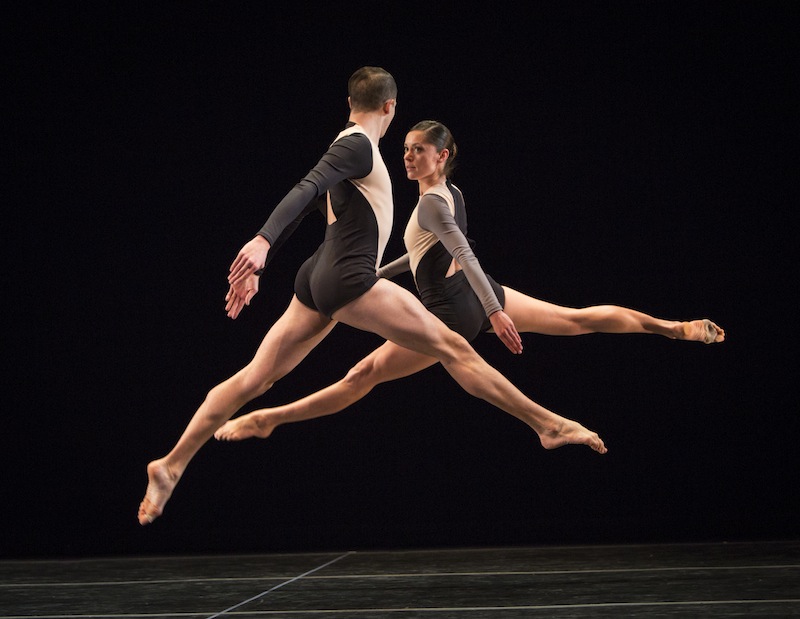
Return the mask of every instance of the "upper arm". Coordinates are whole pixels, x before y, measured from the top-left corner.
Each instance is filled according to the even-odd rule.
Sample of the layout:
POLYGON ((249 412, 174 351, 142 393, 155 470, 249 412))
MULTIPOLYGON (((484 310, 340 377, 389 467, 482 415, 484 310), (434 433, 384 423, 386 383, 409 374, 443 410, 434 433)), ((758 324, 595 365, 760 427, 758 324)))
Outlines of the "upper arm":
POLYGON ((336 184, 348 178, 362 178, 371 172, 372 162, 372 146, 368 138, 363 134, 351 134, 334 142, 316 164, 284 197, 271 214, 259 233, 273 244, 280 238, 284 240, 306 215, 317 207, 316 199, 323 195, 336 184))
POLYGON ((468 240, 459 227, 449 208, 448 204, 442 197, 435 194, 425 194, 420 200, 418 211, 418 224, 424 229, 436 235, 451 255, 458 259, 467 250, 471 251, 468 240))

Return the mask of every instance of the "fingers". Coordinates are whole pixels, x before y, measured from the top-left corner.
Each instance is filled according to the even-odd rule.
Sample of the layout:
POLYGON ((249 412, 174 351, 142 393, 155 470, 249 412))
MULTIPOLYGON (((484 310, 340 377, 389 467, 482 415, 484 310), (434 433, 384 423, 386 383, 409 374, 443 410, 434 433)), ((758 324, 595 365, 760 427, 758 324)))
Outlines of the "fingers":
POLYGON ((521 354, 523 349, 521 339, 515 328, 511 327, 510 328, 506 328, 499 332, 496 332, 498 336, 510 351, 515 354, 521 354))
MULTIPOLYGON (((229 273, 233 273, 238 271, 241 267, 241 263, 243 259, 241 253, 237 255, 237 256, 233 263, 231 265, 229 269, 229 273)), ((229 278, 230 280, 230 276, 229 274, 229 278)))
POLYGON ((493 330, 512 353, 518 354, 522 354, 522 341, 518 331, 512 319, 503 311, 500 310, 489 316, 493 330))
POLYGON ((238 295, 232 285, 225 297, 226 302, 225 309, 227 316, 232 319, 236 319, 242 309, 246 304, 244 299, 238 295))
POLYGON ((510 351, 515 354, 521 354, 523 350, 521 339, 518 333, 514 329, 513 331, 505 332, 501 335, 501 339, 510 351))
POLYGON ((227 279, 230 284, 238 284, 254 273, 259 267, 257 264, 242 252, 241 251, 232 265, 227 279))
POLYGON ((246 259, 239 263, 235 270, 230 272, 227 279, 228 279, 229 284, 240 286, 245 282, 259 270, 263 268, 263 264, 261 267, 257 262, 255 262, 246 259))
POLYGON ((228 282, 232 284, 238 283, 247 278, 265 265, 267 254, 271 245, 263 237, 257 236, 246 244, 241 249, 232 263, 229 270, 228 282))
POLYGON ((244 306, 242 300, 238 298, 226 307, 227 316, 232 319, 236 319, 244 306))
POLYGON ((228 281, 229 283, 234 284, 239 282, 257 269, 250 258, 246 251, 247 246, 245 246, 238 253, 229 270, 228 281))
POLYGON ((258 291, 258 277, 249 277, 249 278, 231 285, 234 294, 244 300, 245 305, 249 305, 250 301, 258 291))
POLYGON ((225 311, 230 318, 235 319, 244 307, 248 306, 255 295, 258 291, 258 277, 253 277, 243 282, 235 283, 229 285, 229 289, 225 297, 226 304, 225 311))
POLYGON ((503 330, 502 335, 503 340, 507 347, 515 354, 521 354, 523 349, 521 337, 513 322, 503 330))
POLYGON ((233 285, 239 284, 247 278, 248 276, 253 274, 257 269, 251 265, 249 267, 246 262, 241 264, 233 271, 228 275, 228 282, 233 285))
POLYGON ((263 237, 257 236, 241 249, 231 265, 228 277, 229 289, 225 299, 226 303, 225 308, 227 315, 234 320, 244 307, 248 305, 258 290, 258 277, 254 275, 256 271, 263 268, 270 245, 263 237))

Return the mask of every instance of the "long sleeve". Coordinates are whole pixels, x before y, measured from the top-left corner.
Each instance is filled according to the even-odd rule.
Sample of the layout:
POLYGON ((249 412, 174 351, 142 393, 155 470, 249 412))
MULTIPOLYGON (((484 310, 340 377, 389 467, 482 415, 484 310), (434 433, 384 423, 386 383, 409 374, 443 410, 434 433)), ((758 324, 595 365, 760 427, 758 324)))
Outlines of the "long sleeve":
POLYGON ((446 249, 461 266, 464 271, 470 285, 478 297, 487 316, 503 308, 497 298, 477 258, 473 252, 470 243, 457 224, 444 199, 434 194, 427 194, 422 196, 418 208, 418 224, 424 229, 436 235, 446 249))
POLYGON ((349 178, 362 178, 370 174, 372 163, 372 147, 366 135, 358 133, 343 137, 332 144, 316 165, 292 188, 275 208, 258 233, 269 241, 271 246, 270 255, 286 240, 308 214, 318 208, 324 212, 322 199, 328 190, 336 184, 349 178))
POLYGON ((378 278, 379 277, 390 279, 402 273, 410 271, 410 265, 409 254, 407 253, 393 261, 382 266, 377 271, 378 278))

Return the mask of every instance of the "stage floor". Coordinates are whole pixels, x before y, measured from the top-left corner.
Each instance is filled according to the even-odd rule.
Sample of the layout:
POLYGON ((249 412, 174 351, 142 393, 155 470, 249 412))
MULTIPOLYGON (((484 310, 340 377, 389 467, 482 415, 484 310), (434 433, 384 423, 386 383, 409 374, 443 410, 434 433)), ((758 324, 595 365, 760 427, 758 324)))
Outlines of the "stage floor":
POLYGON ((240 555, 125 557, 66 560, 0 560, 0 618, 161 618, 260 617, 368 619, 425 617, 430 619, 548 617, 800 617, 800 541, 645 545, 512 547, 240 555))

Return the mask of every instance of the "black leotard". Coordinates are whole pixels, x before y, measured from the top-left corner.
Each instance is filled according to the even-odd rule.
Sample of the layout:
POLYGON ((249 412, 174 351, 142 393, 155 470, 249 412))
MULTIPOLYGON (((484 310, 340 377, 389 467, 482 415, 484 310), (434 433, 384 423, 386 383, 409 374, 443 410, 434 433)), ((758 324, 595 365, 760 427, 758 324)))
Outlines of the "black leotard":
POLYGON ((505 297, 502 287, 484 273, 472 250, 473 242, 467 238, 467 223, 465 203, 461 191, 448 180, 424 192, 410 218, 405 231, 404 240, 408 253, 378 270, 381 277, 391 277, 406 271, 411 271, 423 304, 452 329, 471 341, 480 333, 491 328, 488 316, 504 307, 505 297), (452 275, 446 276, 454 260, 462 267, 452 275))
POLYGON ((303 304, 330 317, 334 312, 370 289, 378 279, 375 272, 384 252, 392 228, 393 208, 390 177, 377 145, 355 123, 348 123, 347 128, 340 133, 318 163, 282 200, 259 232, 271 243, 270 255, 288 237, 306 215, 319 206, 319 200, 327 197, 327 207, 335 220, 326 227, 325 239, 318 249, 299 269, 295 281, 295 294, 303 304))

